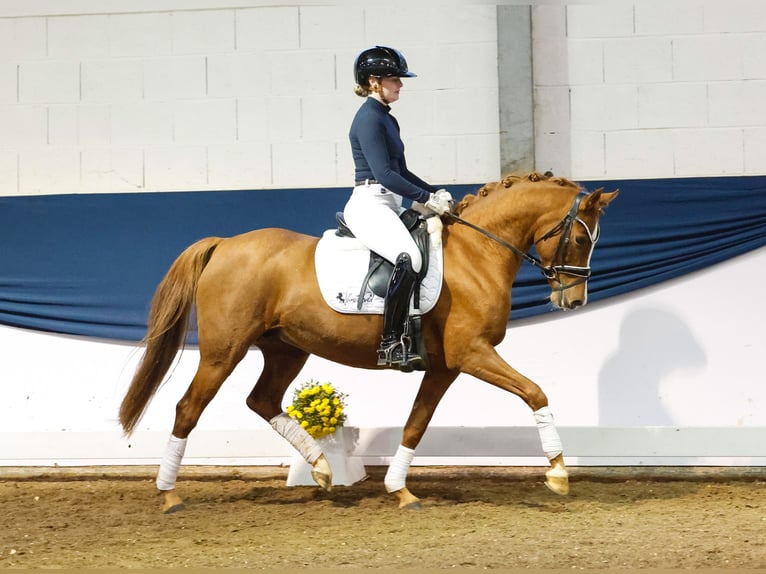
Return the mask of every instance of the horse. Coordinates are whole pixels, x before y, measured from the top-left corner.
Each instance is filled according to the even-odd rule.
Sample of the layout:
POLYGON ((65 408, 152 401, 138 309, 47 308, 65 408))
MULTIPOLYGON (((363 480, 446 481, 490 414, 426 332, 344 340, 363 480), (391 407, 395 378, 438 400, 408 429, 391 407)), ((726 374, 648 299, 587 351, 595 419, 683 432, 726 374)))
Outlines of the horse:
MULTIPOLYGON (((173 428, 157 474, 157 489, 163 494, 162 512, 173 512, 184 507, 175 483, 187 440, 207 405, 251 347, 259 348, 263 356, 264 368, 246 400, 247 406, 265 420, 295 448, 311 466, 313 479, 325 490, 332 489, 332 471, 318 443, 282 410, 283 396, 311 354, 355 368, 378 369, 377 346, 383 322, 380 315, 352 315, 335 312, 323 301, 316 279, 314 254, 319 238, 280 228, 263 228, 227 238, 207 237, 189 246, 174 261, 155 291, 150 308, 144 351, 119 410, 119 421, 127 437, 133 431, 184 343, 192 310, 196 307, 200 362, 188 389, 177 404, 173 428)), ((550 302, 555 309, 572 310, 586 304, 591 256, 599 235, 599 218, 618 192, 588 191, 566 178, 533 172, 522 175, 510 175, 466 195, 442 220, 443 269, 442 288, 437 304, 421 318, 428 363, 402 434, 402 441, 385 474, 384 489, 398 499, 399 508, 418 508, 422 502, 406 487, 406 477, 416 449, 442 397, 460 373, 466 373, 520 397, 531 408, 550 467, 545 473, 545 483, 555 494, 569 494, 569 482, 561 443, 545 393, 537 384, 514 369, 494 349, 503 340, 511 311, 511 292, 515 276, 524 260, 539 268, 551 288, 550 302), (534 245, 538 256, 528 253, 534 245)))

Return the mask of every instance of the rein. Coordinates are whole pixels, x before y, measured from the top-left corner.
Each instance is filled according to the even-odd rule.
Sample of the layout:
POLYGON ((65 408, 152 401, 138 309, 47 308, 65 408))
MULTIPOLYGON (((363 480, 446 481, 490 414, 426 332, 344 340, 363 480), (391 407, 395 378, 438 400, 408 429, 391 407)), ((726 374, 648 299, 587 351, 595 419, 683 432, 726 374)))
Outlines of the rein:
POLYGON ((587 281, 591 274, 590 267, 583 267, 566 265, 565 258, 568 245, 570 241, 573 221, 578 221, 585 227, 591 240, 591 255, 599 236, 599 226, 593 234, 588 227, 577 215, 582 195, 576 197, 567 215, 555 226, 541 237, 535 244, 550 238, 560 231, 561 235, 554 260, 561 258, 562 264, 546 266, 539 259, 515 246, 494 234, 452 213, 448 215, 457 222, 478 232, 518 255, 535 267, 539 269, 546 279, 556 281, 560 286, 554 290, 562 291, 587 281), (564 286, 559 277, 561 273, 576 276, 580 279, 564 286))

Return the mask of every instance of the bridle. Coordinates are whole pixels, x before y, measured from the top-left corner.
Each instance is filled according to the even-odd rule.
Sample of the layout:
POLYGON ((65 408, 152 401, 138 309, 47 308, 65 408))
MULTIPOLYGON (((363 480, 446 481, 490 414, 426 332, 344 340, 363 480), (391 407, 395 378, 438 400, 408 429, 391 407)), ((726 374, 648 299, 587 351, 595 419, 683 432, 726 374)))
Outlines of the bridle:
POLYGON ((567 215, 555 226, 536 241, 535 245, 560 233, 559 242, 551 264, 547 266, 534 256, 518 248, 490 232, 449 212, 449 216, 459 223, 470 227, 518 255, 541 271, 545 278, 558 284, 553 290, 561 292, 587 281, 591 275, 590 260, 596 244, 600 236, 600 227, 597 222, 595 228, 592 232, 587 224, 577 215, 584 194, 580 193, 574 200, 567 215), (566 264, 566 255, 571 239, 572 228, 574 222, 580 223, 585 229, 591 242, 591 247, 586 266, 575 266, 566 264), (578 277, 574 282, 564 285, 560 278, 561 274, 578 277))

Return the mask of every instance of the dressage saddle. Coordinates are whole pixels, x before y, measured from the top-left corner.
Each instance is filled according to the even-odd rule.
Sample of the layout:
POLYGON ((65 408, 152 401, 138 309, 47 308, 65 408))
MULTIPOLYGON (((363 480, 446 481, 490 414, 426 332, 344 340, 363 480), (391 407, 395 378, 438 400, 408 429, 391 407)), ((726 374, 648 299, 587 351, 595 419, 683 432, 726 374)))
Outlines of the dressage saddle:
MULTIPOLYGON (((400 218, 410 233, 422 256, 422 267, 417 276, 413 299, 413 307, 419 310, 420 300, 420 283, 428 272, 430 240, 426 220, 418 212, 408 208, 401 214, 400 218)), ((368 289, 377 296, 384 298, 386 294, 388 284, 395 265, 373 251, 370 251, 368 271, 361 285, 357 308, 361 309, 365 293, 368 289)), ((346 224, 343 212, 336 212, 337 229, 335 234, 340 237, 356 237, 346 224)))

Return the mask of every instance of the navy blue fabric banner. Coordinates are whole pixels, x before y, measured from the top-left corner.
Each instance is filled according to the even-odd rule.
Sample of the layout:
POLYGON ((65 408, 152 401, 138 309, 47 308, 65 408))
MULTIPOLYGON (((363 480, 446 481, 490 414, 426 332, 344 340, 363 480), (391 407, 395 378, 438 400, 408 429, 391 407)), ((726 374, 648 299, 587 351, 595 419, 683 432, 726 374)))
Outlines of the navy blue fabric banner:
MULTIPOLYGON (((209 235, 228 236, 263 227, 282 227, 317 236, 334 225, 334 213, 342 209, 351 190, 345 188, 301 189, 12 197, 0 197, 0 323, 30 329, 135 342, 143 337, 149 305, 155 288, 177 255, 192 242, 209 235)), ((602 221, 602 235, 592 260, 591 301, 621 294, 694 271, 766 245, 766 176, 587 182, 587 189, 621 190, 602 221)), ((549 290, 538 271, 524 264, 518 277, 513 292, 513 320, 550 311, 549 290)), ((479 185, 449 186, 455 198, 478 189, 479 185)))

